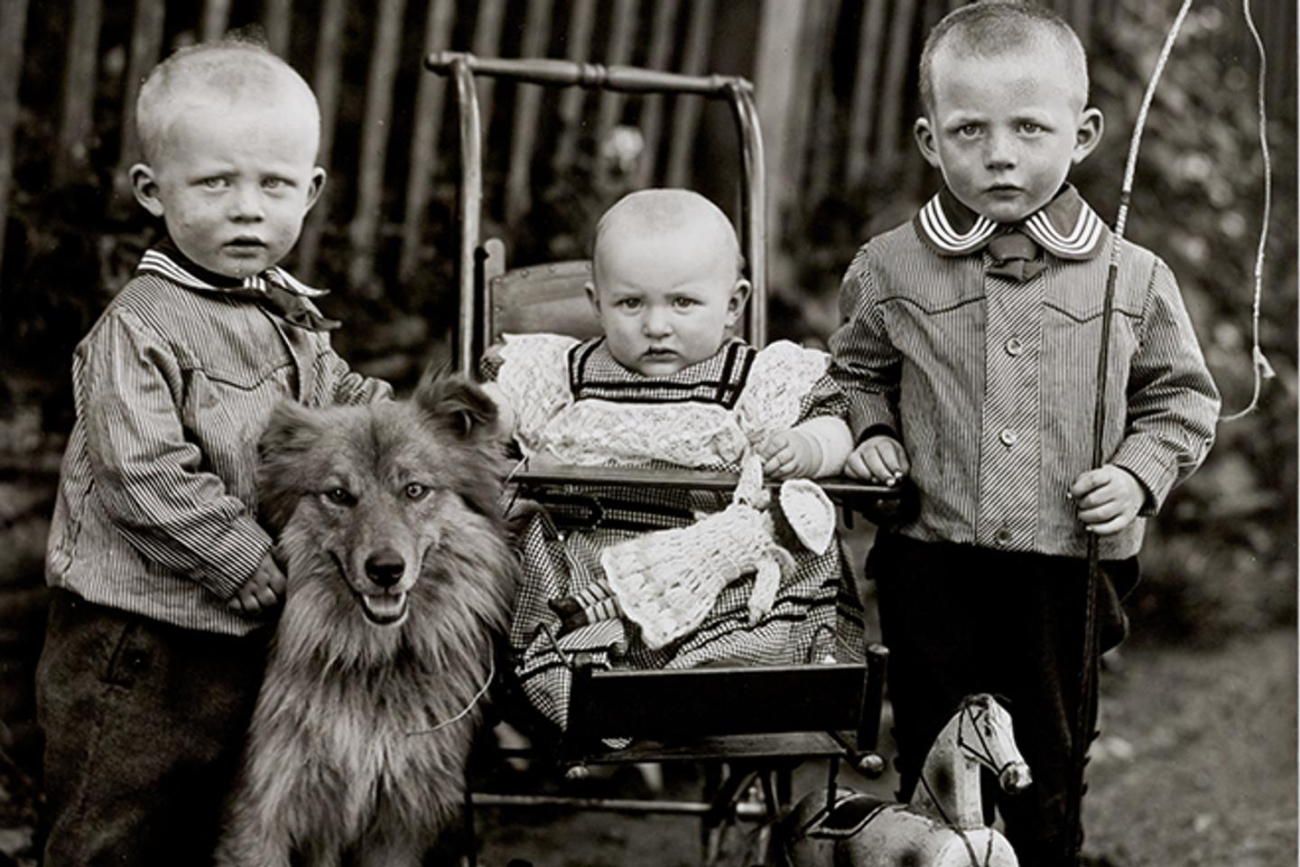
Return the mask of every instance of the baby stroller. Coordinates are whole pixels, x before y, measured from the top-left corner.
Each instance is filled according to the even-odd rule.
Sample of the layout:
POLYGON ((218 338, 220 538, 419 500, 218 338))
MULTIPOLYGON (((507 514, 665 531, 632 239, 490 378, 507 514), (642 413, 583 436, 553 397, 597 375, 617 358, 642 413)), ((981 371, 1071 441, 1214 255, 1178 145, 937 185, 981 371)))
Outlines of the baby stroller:
MULTIPOLYGON (((572 798, 561 795, 522 795, 475 791, 468 796, 467 814, 471 835, 475 807, 569 806, 624 812, 663 812, 700 817, 703 864, 718 863, 725 832, 740 820, 772 823, 791 800, 789 769, 804 759, 827 760, 832 793, 840 761, 847 761, 864 774, 879 774, 885 766, 876 750, 887 650, 878 644, 867 647, 864 662, 754 667, 721 666, 682 670, 609 670, 576 653, 565 661, 573 675, 564 733, 542 756, 532 749, 510 754, 554 763, 572 778, 594 765, 657 762, 701 762, 712 768, 703 797, 690 801, 572 798)), ((750 83, 739 77, 703 77, 547 59, 487 59, 464 53, 437 52, 426 59, 427 69, 450 78, 456 92, 460 147, 459 154, 456 364, 461 371, 472 372, 485 349, 507 333, 547 331, 586 337, 599 332, 583 287, 592 274, 589 260, 573 260, 509 269, 503 240, 482 238, 484 189, 482 128, 476 84, 478 78, 561 87, 579 87, 633 94, 690 95, 727 102, 734 114, 742 157, 738 224, 747 277, 754 287, 742 333, 751 344, 762 347, 766 334, 766 270, 762 141, 750 83)), ((734 475, 683 470, 523 467, 511 477, 521 496, 545 503, 551 498, 584 499, 598 507, 602 490, 630 485, 697 488, 728 494, 738 483, 734 475)), ((882 521, 899 500, 895 489, 832 478, 820 486, 850 516, 855 510, 882 521)))

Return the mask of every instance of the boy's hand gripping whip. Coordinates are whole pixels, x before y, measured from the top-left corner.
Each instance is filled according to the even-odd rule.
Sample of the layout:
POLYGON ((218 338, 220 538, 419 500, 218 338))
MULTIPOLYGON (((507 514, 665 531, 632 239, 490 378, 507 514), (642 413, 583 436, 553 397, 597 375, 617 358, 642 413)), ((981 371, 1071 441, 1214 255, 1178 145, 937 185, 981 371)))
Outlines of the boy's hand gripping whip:
MULTIPOLYGON (((1128 216, 1140 143, 1156 88, 1193 1, 1184 0, 1167 35, 1143 97, 1131 136, 1112 241, 1103 305, 1102 325, 1097 367, 1097 389, 1094 411, 1092 468, 1100 468, 1105 462, 1103 442, 1112 314, 1120 251, 1128 216)), ((1087 570, 1082 664, 1080 672, 1076 727, 1072 740, 1074 767, 1080 779, 1071 787, 1068 812, 1070 852, 1075 860, 1082 845, 1081 814, 1084 768, 1092 735, 1093 699, 1092 683, 1096 665, 1096 597, 1100 580, 1099 541, 1096 534, 1089 534, 1087 542, 1087 570)), ((1259 321, 1263 263, 1271 205, 1271 166, 1266 134, 1267 118, 1265 107, 1266 56, 1264 46, 1251 14, 1250 0, 1242 0, 1244 19, 1255 42, 1260 59, 1257 94, 1260 138, 1264 171, 1264 196, 1263 215, 1254 271, 1254 296, 1252 317, 1254 389, 1250 402, 1242 411, 1222 418, 1231 421, 1243 417, 1257 407, 1263 378, 1272 378, 1273 372, 1259 345, 1259 321)))

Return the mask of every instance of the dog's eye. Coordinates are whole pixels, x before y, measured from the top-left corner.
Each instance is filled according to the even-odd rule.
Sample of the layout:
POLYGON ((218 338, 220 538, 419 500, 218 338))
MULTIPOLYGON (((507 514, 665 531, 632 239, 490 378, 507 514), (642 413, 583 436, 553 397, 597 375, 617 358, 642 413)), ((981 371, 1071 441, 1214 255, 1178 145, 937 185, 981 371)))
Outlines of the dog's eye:
POLYGON ((405 486, 405 495, 412 500, 420 500, 427 496, 431 489, 430 487, 419 483, 410 483, 405 486))
POLYGON ((338 487, 329 490, 325 494, 326 498, 332 502, 339 505, 351 505, 355 502, 355 498, 344 488, 338 487))

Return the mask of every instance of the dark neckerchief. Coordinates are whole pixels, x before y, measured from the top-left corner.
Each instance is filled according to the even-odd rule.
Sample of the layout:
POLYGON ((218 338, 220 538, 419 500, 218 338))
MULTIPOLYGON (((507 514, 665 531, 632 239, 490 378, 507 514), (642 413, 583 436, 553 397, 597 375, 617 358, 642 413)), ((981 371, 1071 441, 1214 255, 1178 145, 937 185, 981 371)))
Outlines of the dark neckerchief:
POLYGON ((1031 279, 1047 267, 1044 252, 1062 260, 1087 261, 1098 255, 1109 237, 1109 229, 1070 184, 1065 184, 1055 198, 1042 208, 1017 224, 999 224, 974 212, 959 201, 946 186, 919 210, 912 222, 924 246, 941 256, 958 257, 976 254, 987 248, 993 261, 987 269, 988 274, 1019 282, 1031 279))
POLYGON ((154 273, 192 289, 229 295, 257 301, 290 324, 311 331, 329 331, 339 328, 341 323, 320 314, 306 299, 320 297, 329 293, 303 284, 282 268, 274 267, 243 279, 219 274, 203 268, 184 255, 168 236, 145 252, 137 269, 138 273, 154 273))

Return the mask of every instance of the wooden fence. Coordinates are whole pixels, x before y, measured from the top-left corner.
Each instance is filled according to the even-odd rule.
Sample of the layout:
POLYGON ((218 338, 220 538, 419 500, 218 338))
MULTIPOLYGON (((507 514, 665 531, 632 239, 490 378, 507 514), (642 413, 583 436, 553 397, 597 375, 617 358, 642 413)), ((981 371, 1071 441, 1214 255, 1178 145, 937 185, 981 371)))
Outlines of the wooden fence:
MULTIPOLYGON (((875 174, 892 175, 916 164, 908 119, 913 115, 916 59, 925 30, 961 0, 382 0, 359 5, 337 0, 263 0, 259 3, 73 0, 61 4, 0 0, 0 225, 51 190, 88 181, 110 191, 107 207, 120 214, 132 208, 125 170, 139 155, 130 111, 144 75, 168 50, 251 23, 260 23, 271 47, 300 69, 318 94, 323 120, 320 161, 332 174, 326 196, 310 216, 298 249, 296 267, 308 280, 320 274, 324 249, 335 251, 352 292, 372 298, 417 279, 433 255, 450 206, 456 136, 445 81, 421 70, 421 57, 440 49, 468 50, 484 56, 547 56, 686 72, 742 74, 754 80, 767 146, 770 236, 779 252, 783 223, 837 189, 859 189, 875 174)), ((662 184, 705 187, 735 171, 726 126, 710 120, 700 100, 692 98, 629 100, 620 94, 544 90, 530 85, 498 89, 480 84, 490 177, 501 185, 484 220, 510 235, 532 230, 540 192, 578 165, 629 159, 627 186, 662 184)), ((1295 6, 1288 2, 1256 2, 1272 58, 1271 96, 1275 109, 1295 118, 1295 6)), ((1125 0, 1051 0, 1089 42, 1112 23, 1125 0)), ((1241 18, 1236 0, 1218 0, 1226 17, 1241 18)), ((7 254, 0 236, 0 275, 7 254)))

